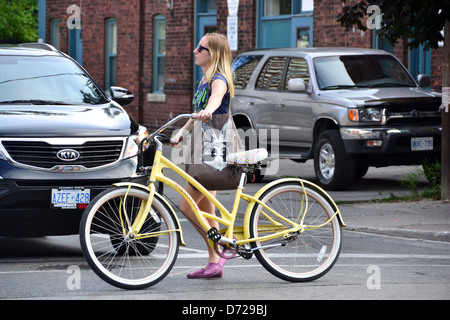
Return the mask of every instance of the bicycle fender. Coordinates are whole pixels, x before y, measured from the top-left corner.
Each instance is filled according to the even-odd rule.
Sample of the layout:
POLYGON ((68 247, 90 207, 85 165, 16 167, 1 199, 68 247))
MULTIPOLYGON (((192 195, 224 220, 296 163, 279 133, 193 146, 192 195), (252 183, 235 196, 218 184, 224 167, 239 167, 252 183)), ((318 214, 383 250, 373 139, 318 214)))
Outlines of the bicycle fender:
MULTIPOLYGON (((164 197, 155 191, 154 196, 155 196, 162 202, 167 206, 172 213, 176 223, 179 230, 180 238, 180 245, 182 246, 186 246, 186 244, 183 237, 183 234, 180 221, 179 220, 177 215, 170 204, 169 203, 164 197)), ((123 182, 121 183, 117 183, 113 184, 113 187, 130 187, 128 186, 139 188, 149 192, 150 191, 148 186, 142 185, 137 183, 127 182, 123 182)))
MULTIPOLYGON (((326 196, 329 203, 337 214, 336 215, 341 226, 346 228, 346 225, 343 219, 340 211, 338 207, 335 202, 327 192, 315 184, 309 181, 297 178, 283 178, 274 181, 266 185, 259 189, 253 197, 258 199, 269 189, 277 184, 281 184, 287 182, 298 182, 298 183, 310 186, 322 192, 326 196)), ((244 237, 249 240, 250 236, 250 217, 256 202, 250 200, 249 204, 247 207, 244 218, 244 237)))

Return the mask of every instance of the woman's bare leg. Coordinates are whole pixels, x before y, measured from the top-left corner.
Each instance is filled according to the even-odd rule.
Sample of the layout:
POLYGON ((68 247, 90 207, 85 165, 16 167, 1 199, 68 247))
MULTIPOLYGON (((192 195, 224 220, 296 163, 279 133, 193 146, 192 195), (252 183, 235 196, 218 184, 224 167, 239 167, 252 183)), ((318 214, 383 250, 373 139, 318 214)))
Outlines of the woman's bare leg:
MULTIPOLYGON (((209 263, 218 263, 220 258, 216 251, 210 246, 207 236, 203 229, 201 229, 200 224, 190 206, 184 198, 182 198, 180 204, 180 208, 182 212, 189 220, 194 222, 193 224, 195 228, 199 233, 205 242, 208 250, 209 259, 208 260, 209 263)), ((199 191, 195 189, 187 182, 185 189, 197 204, 200 210, 211 214, 215 216, 215 207, 213 203, 208 199, 199 191)), ((207 220, 210 226, 219 229, 219 225, 218 222, 207 218, 207 220)), ((214 196, 216 195, 216 191, 209 191, 214 196)))

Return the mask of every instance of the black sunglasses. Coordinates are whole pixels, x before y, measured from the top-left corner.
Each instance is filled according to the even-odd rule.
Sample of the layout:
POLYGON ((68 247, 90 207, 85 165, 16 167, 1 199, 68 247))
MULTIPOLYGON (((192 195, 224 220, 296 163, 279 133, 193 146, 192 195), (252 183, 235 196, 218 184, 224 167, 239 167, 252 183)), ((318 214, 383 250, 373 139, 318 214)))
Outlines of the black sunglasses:
POLYGON ((199 44, 198 43, 197 49, 200 54, 202 51, 203 50, 205 50, 209 52, 209 49, 199 44))

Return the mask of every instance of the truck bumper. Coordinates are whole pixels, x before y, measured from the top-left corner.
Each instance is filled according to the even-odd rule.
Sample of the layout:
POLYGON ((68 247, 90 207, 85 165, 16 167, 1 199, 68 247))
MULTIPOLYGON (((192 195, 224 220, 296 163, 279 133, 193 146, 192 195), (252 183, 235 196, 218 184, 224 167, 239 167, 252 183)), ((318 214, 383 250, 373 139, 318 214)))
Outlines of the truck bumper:
POLYGON ((408 164, 426 156, 431 157, 440 156, 441 150, 441 136, 442 130, 441 126, 419 127, 410 126, 401 128, 387 127, 342 127, 340 131, 346 150, 347 154, 360 154, 392 156, 406 155, 412 159, 399 159, 401 163, 408 164))

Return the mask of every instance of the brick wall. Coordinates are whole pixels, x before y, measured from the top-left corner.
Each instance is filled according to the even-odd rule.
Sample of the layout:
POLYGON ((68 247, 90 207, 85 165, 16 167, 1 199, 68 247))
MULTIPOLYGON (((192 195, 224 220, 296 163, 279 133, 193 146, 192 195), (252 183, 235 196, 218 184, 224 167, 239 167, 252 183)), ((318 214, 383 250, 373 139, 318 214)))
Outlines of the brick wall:
MULTIPOLYGON (((152 127, 159 126, 177 114, 191 112, 192 108, 194 56, 194 42, 195 0, 174 0, 174 11, 169 11, 165 0, 83 0, 82 8, 83 65, 103 88, 105 83, 105 24, 107 18, 117 18, 118 29, 117 85, 127 88, 135 94, 135 101, 124 108, 142 124, 152 127), (164 15, 166 19, 166 59, 165 82, 165 102, 149 102, 147 95, 153 91, 153 59, 154 19, 155 15, 164 15)), ((338 0, 314 1, 313 46, 335 46, 372 47, 374 33, 355 30, 348 32, 335 21, 342 8, 342 2, 338 0)), ((232 53, 235 55, 242 51, 256 47, 257 21, 257 0, 240 0, 238 15, 238 52, 232 53)), ((46 38, 50 39, 50 20, 60 19, 61 36, 60 41, 62 52, 68 52, 68 30, 65 23, 70 15, 66 13, 67 7, 72 4, 81 5, 81 1, 55 0, 47 0, 47 24, 46 38)), ((442 68, 442 49, 437 49, 432 51, 432 81, 434 90, 441 87, 442 68)), ((228 9, 226 0, 217 0, 217 31, 226 34, 228 9)), ((408 51, 401 42, 396 47, 394 53, 407 67, 408 64, 408 51)))
MULTIPOLYGON (((166 56, 165 85, 164 92, 166 96, 166 103, 145 102, 144 107, 144 116, 143 123, 152 126, 160 125, 169 119, 181 113, 188 113, 192 112, 193 82, 193 68, 194 60, 193 56, 194 44, 194 0, 175 1, 174 11, 170 13, 165 3, 159 7, 158 13, 162 14, 166 16, 166 56)), ((150 57, 145 59, 150 79, 146 79, 147 86, 145 91, 145 95, 152 92, 152 58, 150 57)), ((150 4, 147 13, 147 21, 152 21, 156 11, 150 4)), ((152 40, 147 40, 146 52, 151 55, 153 48, 152 40)), ((148 30, 149 39, 153 39, 153 23, 147 23, 147 26, 151 26, 151 30, 148 30)))
MULTIPOLYGON (((239 0, 238 17, 238 51, 232 53, 234 57, 239 53, 245 50, 256 48, 256 28, 257 12, 256 5, 257 1, 253 0, 239 0)), ((217 29, 219 33, 227 34, 227 26, 228 8, 226 0, 217 0, 217 29)))
POLYGON ((127 111, 136 118, 139 118, 138 107, 140 101, 138 92, 139 88, 138 78, 139 70, 139 38, 140 34, 139 25, 140 0, 116 1, 103 0, 89 1, 83 1, 82 4, 78 1, 70 2, 62 0, 47 0, 47 31, 46 38, 50 40, 50 21, 53 19, 60 19, 61 39, 60 37, 61 51, 68 53, 68 30, 66 26, 66 22, 70 15, 66 13, 67 7, 70 5, 75 4, 81 7, 83 51, 83 67, 88 71, 101 87, 105 89, 105 62, 106 20, 109 18, 116 18, 118 27, 117 56, 117 81, 116 85, 127 88, 135 94, 135 99, 133 103, 126 107, 127 111))
POLYGON ((315 47, 328 47, 332 46, 337 47, 355 47, 370 48, 372 44, 372 33, 368 32, 362 32, 355 29, 349 32, 347 32, 345 28, 341 27, 336 20, 343 7, 341 0, 334 0, 332 1, 314 1, 313 32, 313 43, 315 47))

